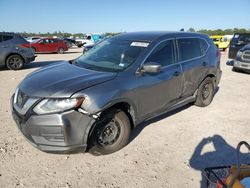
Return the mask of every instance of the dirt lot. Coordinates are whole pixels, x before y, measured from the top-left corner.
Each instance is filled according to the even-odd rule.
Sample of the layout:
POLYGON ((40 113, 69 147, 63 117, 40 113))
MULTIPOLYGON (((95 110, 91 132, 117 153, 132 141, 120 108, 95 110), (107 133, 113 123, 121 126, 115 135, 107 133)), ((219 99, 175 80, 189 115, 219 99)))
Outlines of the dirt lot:
MULTIPOLYGON (((250 74, 232 72, 231 67, 226 65, 227 53, 222 54, 222 61, 221 63, 223 74, 219 90, 214 99, 211 105, 205 108, 201 108, 194 106, 188 106, 147 123, 136 128, 134 132, 132 141, 123 149, 111 155, 97 157, 87 153, 67 154, 50 154, 42 152, 36 149, 27 142, 19 132, 11 116, 9 103, 10 97, 19 82, 29 73, 38 68, 48 64, 48 61, 65 60, 71 59, 80 55, 81 49, 74 49, 64 55, 50 54, 38 55, 36 62, 29 65, 23 70, 19 71, 0 70, 0 119, 0 187, 130 187, 169 187, 173 188, 182 187, 192 188, 201 187, 201 170, 207 166, 226 165, 235 162, 235 148, 238 142, 242 140, 250 141, 250 114, 249 110, 250 102, 250 74)), ((247 162, 250 163, 250 157, 247 162)))

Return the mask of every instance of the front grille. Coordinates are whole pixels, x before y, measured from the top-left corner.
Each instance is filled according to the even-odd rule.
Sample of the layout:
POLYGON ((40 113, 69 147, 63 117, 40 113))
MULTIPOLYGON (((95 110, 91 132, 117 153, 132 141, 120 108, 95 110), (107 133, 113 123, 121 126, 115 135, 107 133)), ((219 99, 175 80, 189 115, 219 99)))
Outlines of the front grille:
POLYGON ((249 61, 250 63, 250 50, 245 50, 244 52, 243 50, 242 59, 242 60, 247 61, 249 61))
POLYGON ((39 100, 39 98, 31 97, 29 96, 19 89, 17 89, 15 94, 14 97, 14 107, 17 112, 21 115, 25 115, 28 110, 39 100))

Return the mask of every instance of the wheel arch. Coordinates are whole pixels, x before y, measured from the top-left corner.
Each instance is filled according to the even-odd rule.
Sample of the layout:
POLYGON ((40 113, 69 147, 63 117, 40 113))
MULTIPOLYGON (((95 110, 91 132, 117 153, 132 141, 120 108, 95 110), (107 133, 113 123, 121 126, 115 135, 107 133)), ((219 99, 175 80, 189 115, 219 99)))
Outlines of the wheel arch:
POLYGON ((104 108, 103 109, 100 114, 100 116, 107 111, 114 108, 120 110, 124 111, 128 116, 130 120, 131 124, 131 128, 134 128, 135 127, 136 117, 136 110, 135 105, 134 105, 130 102, 126 100, 117 100, 119 101, 114 101, 110 103, 104 108))
POLYGON ((25 64, 26 62, 26 61, 24 57, 20 54, 15 52, 13 52, 9 54, 5 57, 5 67, 7 64, 7 59, 12 55, 17 55, 21 57, 23 60, 25 64))
MULTIPOLYGON (((110 110, 115 108, 116 109, 124 111, 128 117, 130 121, 131 129, 133 129, 134 128, 136 124, 135 125, 136 119, 136 113, 135 106, 134 106, 129 102, 126 100, 121 100, 119 101, 114 101, 108 105, 99 112, 99 117, 101 117, 102 115, 103 114, 110 110)), ((96 122, 92 123, 94 124, 91 124, 87 132, 87 134, 85 134, 84 143, 87 143, 87 150, 89 149, 90 143, 89 143, 91 135, 96 125, 96 122)), ((96 120, 97 122, 99 118, 96 120)))

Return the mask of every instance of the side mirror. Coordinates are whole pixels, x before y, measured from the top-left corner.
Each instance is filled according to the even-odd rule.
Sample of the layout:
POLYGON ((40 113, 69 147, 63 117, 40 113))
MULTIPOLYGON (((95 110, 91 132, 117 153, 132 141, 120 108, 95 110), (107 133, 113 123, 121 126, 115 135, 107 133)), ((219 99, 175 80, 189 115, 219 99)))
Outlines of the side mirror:
POLYGON ((161 65, 159 63, 153 62, 148 62, 144 64, 142 68, 142 72, 149 73, 159 73, 161 70, 161 65))

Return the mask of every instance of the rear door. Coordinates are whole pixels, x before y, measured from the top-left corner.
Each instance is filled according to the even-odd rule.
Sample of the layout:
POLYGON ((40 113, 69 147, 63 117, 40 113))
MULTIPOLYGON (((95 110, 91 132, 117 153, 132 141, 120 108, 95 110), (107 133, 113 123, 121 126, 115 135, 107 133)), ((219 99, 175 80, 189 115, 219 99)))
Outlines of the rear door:
POLYGON ((0 65, 4 65, 5 63, 5 59, 7 55, 11 52, 12 47, 11 42, 13 38, 13 35, 4 34, 0 34, 0 65))
POLYGON ((205 76, 207 73, 207 69, 209 60, 205 55, 208 49, 209 45, 204 39, 200 38, 179 38, 177 39, 178 43, 179 61, 181 65, 183 71, 184 79, 183 89, 182 93, 182 97, 185 98, 193 95, 198 86, 201 81, 205 76))
POLYGON ((229 53, 228 55, 230 59, 235 59, 236 56, 239 49, 240 49, 247 44, 249 44, 250 42, 250 34, 235 34, 233 38, 230 43, 229 53))
POLYGON ((49 43, 51 52, 57 52, 60 46, 62 46, 61 43, 62 45, 62 40, 54 39, 50 39, 50 45, 49 43))
POLYGON ((172 104, 181 96, 182 78, 182 72, 180 64, 176 62, 176 56, 175 43, 173 39, 164 41, 157 45, 157 46, 151 53, 147 58, 144 63, 151 62, 155 62, 161 64, 162 66, 161 72, 154 74, 145 73, 141 75, 138 75, 137 80, 137 102, 139 107, 141 107, 137 110, 141 112, 137 113, 140 114, 142 119, 148 118, 154 116, 160 112, 166 110, 172 104))
POLYGON ((33 47, 35 47, 37 53, 38 52, 46 52, 46 40, 44 39, 42 39, 32 44, 33 47))

